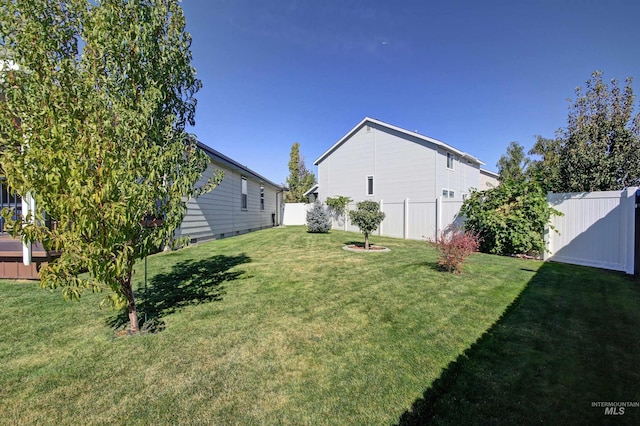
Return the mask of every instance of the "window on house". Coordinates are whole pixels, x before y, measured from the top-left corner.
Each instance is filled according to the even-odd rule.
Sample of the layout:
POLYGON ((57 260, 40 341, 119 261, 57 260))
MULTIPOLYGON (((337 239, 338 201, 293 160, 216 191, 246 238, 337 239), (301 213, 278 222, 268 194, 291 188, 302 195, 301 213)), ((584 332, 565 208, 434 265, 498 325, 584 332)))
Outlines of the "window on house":
POLYGON ((455 196, 455 192, 451 190, 445 189, 443 189, 442 192, 442 197, 445 198, 454 198, 455 196))
POLYGON ((260 186, 260 210, 263 211, 264 211, 265 207, 265 201, 264 196, 265 198, 265 193, 264 184, 261 183, 260 186))
POLYGON ((374 195, 373 176, 367 176, 367 195, 371 196, 374 195))
POLYGON ((248 208, 247 195, 247 179, 244 177, 242 177, 241 188, 241 207, 244 211, 248 208))
POLYGON ((447 153, 447 168, 453 170, 454 168, 454 158, 452 154, 451 153, 447 153))

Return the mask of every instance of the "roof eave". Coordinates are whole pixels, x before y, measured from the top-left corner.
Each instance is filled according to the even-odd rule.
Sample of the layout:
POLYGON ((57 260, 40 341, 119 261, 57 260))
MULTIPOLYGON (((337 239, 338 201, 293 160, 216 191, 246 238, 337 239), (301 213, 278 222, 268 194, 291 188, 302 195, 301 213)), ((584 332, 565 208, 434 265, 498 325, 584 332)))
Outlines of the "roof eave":
POLYGON ((319 184, 316 183, 308 190, 302 195, 306 197, 316 192, 319 188, 319 184))
POLYGON ((441 141, 421 134, 416 132, 412 132, 407 130, 381 121, 370 117, 366 117, 354 127, 337 142, 320 156, 313 164, 317 166, 322 161, 354 134, 363 126, 368 122, 393 130, 406 135, 418 138, 431 143, 479 165, 483 165, 486 164, 477 158, 465 152, 459 150, 441 141))
POLYGON ((197 140, 197 146, 208 154, 212 158, 216 157, 231 166, 237 169, 242 172, 245 172, 252 175, 260 180, 265 183, 267 183, 281 190, 283 189, 283 187, 264 177, 256 172, 241 164, 227 156, 197 140))

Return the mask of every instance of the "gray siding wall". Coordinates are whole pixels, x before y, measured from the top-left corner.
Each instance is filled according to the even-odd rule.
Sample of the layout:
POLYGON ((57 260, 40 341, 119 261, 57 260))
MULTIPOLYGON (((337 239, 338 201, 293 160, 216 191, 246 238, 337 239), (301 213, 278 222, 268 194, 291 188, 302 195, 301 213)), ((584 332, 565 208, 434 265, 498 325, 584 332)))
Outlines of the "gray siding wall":
POLYGON ((462 194, 468 193, 470 187, 479 187, 479 165, 469 163, 464 159, 456 158, 453 171, 446 168, 447 160, 446 152, 430 142, 415 138, 375 124, 369 126, 365 125, 318 164, 319 184, 319 197, 323 202, 326 198, 339 195, 348 196, 356 202, 368 199, 387 202, 398 202, 408 198, 412 200, 430 201, 441 196, 443 188, 455 191, 455 200, 462 200, 462 194), (367 176, 374 176, 374 196, 367 196, 367 176))
POLYGON ((454 160, 454 170, 447 168, 447 151, 438 148, 437 153, 438 158, 436 170, 436 183, 437 187, 436 196, 441 197, 443 188, 454 192, 454 196, 453 200, 462 200, 462 194, 470 194, 470 188, 478 189, 480 182, 480 165, 471 163, 465 159, 453 154, 454 160))
POLYGON ((480 181, 478 189, 480 190, 484 190, 492 188, 497 187, 499 183, 499 180, 495 177, 481 170, 480 173, 480 181))
POLYGON ((218 170, 224 171, 224 177, 221 183, 212 191, 188 202, 187 207, 187 213, 181 225, 176 231, 176 237, 188 236, 193 241, 232 236, 273 226, 272 214, 276 214, 277 196, 278 188, 264 182, 264 211, 260 207, 260 180, 250 174, 235 170, 213 161, 204 173, 197 185, 201 185, 218 170), (243 176, 247 178, 247 209, 241 209, 241 180, 243 176))

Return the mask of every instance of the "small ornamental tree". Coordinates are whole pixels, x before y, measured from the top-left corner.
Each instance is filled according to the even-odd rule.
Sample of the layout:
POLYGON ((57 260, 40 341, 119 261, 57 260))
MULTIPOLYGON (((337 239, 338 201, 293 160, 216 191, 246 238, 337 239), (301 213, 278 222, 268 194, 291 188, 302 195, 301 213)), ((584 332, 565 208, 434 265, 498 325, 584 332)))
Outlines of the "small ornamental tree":
POLYGON ((385 217, 385 213, 379 210, 379 203, 369 200, 365 200, 357 204, 357 209, 349 212, 350 221, 355 224, 365 236, 365 250, 369 250, 369 234, 376 230, 385 217))
POLYGON ((79 298, 84 289, 96 291, 109 290, 103 302, 128 311, 131 332, 138 332, 137 310, 131 278, 135 262, 168 242, 184 217, 189 198, 212 189, 223 177, 219 173, 199 187, 195 185, 210 162, 206 154, 197 147, 197 141, 185 133, 185 125, 194 125, 196 101, 194 96, 201 86, 191 65, 191 37, 185 30, 185 18, 178 0, 66 0, 54 1, 40 0, 18 1, 0 1, 0 43, 6 60, 16 65, 8 69, 0 67, 0 92, 5 97, 0 104, 0 161, 9 186, 23 197, 29 194, 35 199, 38 211, 12 221, 10 212, 4 212, 11 233, 28 241, 39 241, 48 248, 61 251, 61 257, 40 270, 41 287, 62 288, 64 298, 79 298), (58 225, 50 229, 45 226, 42 211, 58 225), (162 219, 162 226, 145 226, 157 219, 162 219))
POLYGON ((323 207, 321 203, 315 202, 311 209, 307 213, 306 217, 307 221, 307 228, 309 233, 327 233, 331 228, 331 218, 329 213, 326 208, 323 207))

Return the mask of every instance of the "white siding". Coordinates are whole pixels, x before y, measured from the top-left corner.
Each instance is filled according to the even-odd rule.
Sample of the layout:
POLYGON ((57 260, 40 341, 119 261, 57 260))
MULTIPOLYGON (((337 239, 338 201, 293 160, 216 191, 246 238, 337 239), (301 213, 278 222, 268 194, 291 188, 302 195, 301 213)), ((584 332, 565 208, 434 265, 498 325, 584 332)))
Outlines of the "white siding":
POLYGON ((455 199, 462 200, 462 195, 479 186, 479 165, 471 162, 454 153, 454 170, 446 169, 447 151, 431 142, 373 123, 360 128, 346 140, 318 163, 319 185, 319 198, 322 202, 328 197, 333 197, 338 195, 349 196, 356 202, 366 199, 389 202, 400 202, 407 198, 418 201, 433 201, 440 196, 443 188, 455 191, 455 199), (374 196, 367 196, 367 176, 374 176, 374 196))

